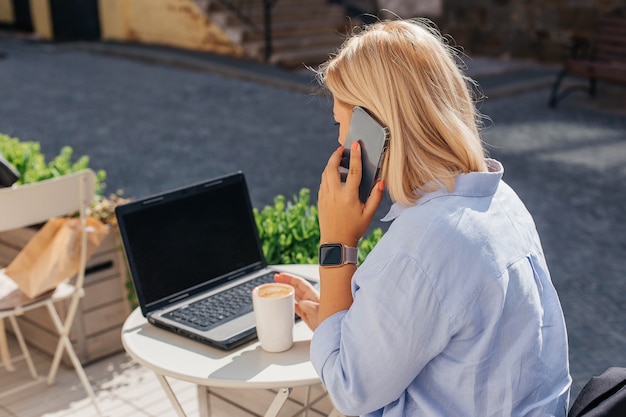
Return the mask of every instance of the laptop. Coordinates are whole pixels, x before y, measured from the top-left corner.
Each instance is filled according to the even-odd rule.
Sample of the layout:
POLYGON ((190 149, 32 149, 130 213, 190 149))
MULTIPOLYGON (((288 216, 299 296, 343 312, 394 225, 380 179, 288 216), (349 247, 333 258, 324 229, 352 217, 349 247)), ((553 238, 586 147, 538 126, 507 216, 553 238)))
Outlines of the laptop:
POLYGON ((243 172, 239 171, 231 174, 118 206, 115 211, 124 250, 142 313, 153 325, 224 350, 229 350, 256 338, 255 320, 252 308, 251 291, 255 286, 265 282, 272 282, 276 271, 268 268, 262 249, 247 187, 243 172), (244 306, 238 306, 238 298, 244 298, 244 306))

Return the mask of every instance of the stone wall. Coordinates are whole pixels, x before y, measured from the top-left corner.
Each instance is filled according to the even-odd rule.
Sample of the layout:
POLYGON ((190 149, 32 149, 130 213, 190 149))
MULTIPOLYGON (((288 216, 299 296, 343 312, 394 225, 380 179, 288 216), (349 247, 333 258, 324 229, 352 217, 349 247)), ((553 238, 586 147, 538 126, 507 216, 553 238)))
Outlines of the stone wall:
POLYGON ((242 52, 238 45, 233 44, 221 30, 209 20, 207 16, 194 0, 99 0, 99 11, 102 34, 102 39, 107 40, 126 41, 164 45, 188 49, 214 52, 241 56, 242 52))
POLYGON ((469 55, 479 55, 524 58, 547 62, 560 62, 569 54, 570 43, 573 36, 589 37, 593 30, 598 19, 604 14, 616 8, 626 8, 626 0, 428 0, 420 1, 378 0, 377 3, 370 0, 343 0, 360 7, 363 11, 384 17, 388 16, 379 11, 385 7, 405 18, 410 17, 411 6, 416 9, 428 11, 420 15, 431 18, 439 27, 443 33, 451 35, 455 44, 461 46, 469 55))
POLYGON ((14 22, 14 14, 13 5, 11 0, 0 0, 0 24, 10 24, 14 22))
MULTIPOLYGON (((561 62, 568 55, 572 37, 578 36, 589 37, 600 17, 615 8, 626 8, 626 0, 328 0, 348 6, 351 14, 362 12, 385 18, 394 14, 404 18, 416 15, 430 18, 437 24, 443 33, 451 36, 454 44, 461 46, 467 54, 504 57, 527 58, 545 62, 561 62), (392 13, 384 13, 381 9, 387 9, 392 13)), ((98 0, 102 38, 106 40, 131 41, 162 44, 191 49, 206 50, 241 56, 242 50, 228 39, 207 17, 203 12, 210 0, 98 0)), ((54 39, 50 13, 50 0, 28 0, 36 33, 43 39, 54 39)), ((0 24, 10 23, 14 19, 13 0, 0 0, 0 24)))
POLYGON ((456 43, 464 47, 466 52, 473 55, 508 56, 519 58, 528 58, 549 62, 560 62, 569 54, 570 43, 573 36, 589 37, 600 17, 606 13, 618 7, 626 7, 626 0, 491 0, 487 1, 469 0, 444 0, 443 14, 436 19, 442 30, 452 35, 456 43))
POLYGON ((23 30, 32 30, 39 40, 55 40, 97 39, 125 42, 134 42, 163 45, 187 49, 213 52, 241 56, 243 52, 240 46, 233 43, 218 26, 212 23, 204 11, 198 4, 207 0, 71 0, 0 0, 0 26, 12 27, 23 30), (16 4, 28 15, 20 17, 26 18, 28 24, 22 24, 18 20, 16 4), (89 29, 89 37, 84 37, 88 32, 84 29, 89 29), (87 17, 85 10, 90 12, 87 17))

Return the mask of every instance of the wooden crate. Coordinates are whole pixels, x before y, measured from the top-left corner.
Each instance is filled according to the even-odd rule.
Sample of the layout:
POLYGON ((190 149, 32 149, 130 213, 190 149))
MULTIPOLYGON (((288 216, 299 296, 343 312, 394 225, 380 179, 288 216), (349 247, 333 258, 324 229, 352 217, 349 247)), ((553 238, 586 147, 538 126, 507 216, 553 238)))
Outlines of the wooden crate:
MULTIPOLYGON (((88 261, 84 285, 85 295, 81 300, 70 334, 76 354, 83 365, 123 350, 121 339, 121 329, 124 321, 130 313, 130 303, 128 302, 126 285, 128 274, 126 263, 121 250, 121 243, 117 229, 113 227, 106 238, 88 261)), ((42 308, 28 312, 19 318, 19 325, 28 344, 48 355, 53 357, 58 338, 47 310, 42 308)), ((5 267, 36 232, 34 228, 24 228, 0 233, 0 267, 5 267)), ((69 302, 65 301, 57 303, 61 318, 64 319, 69 302)), ((69 357, 65 354, 62 363, 71 368, 69 357)))

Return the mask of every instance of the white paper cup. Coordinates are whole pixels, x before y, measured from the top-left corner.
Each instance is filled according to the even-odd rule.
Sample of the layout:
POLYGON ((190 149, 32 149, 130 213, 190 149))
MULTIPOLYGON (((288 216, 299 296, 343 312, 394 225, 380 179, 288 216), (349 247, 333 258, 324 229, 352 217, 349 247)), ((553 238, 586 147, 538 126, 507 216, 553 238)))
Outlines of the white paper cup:
POLYGON ((280 283, 267 283, 254 288, 252 292, 253 305, 256 323, 257 335, 263 350, 270 352, 281 352, 290 349, 293 344, 293 330, 295 318, 295 292, 293 287, 289 285, 280 283))

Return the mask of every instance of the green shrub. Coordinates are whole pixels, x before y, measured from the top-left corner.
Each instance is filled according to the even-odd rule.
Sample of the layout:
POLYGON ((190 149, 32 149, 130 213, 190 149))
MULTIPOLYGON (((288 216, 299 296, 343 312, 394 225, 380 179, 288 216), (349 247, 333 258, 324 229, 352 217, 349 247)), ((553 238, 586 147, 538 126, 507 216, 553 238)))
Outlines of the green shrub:
MULTIPOLYGON (((47 162, 38 142, 28 141, 20 141, 19 139, 0 133, 0 152, 9 163, 11 163, 19 173, 20 177, 17 182, 19 184, 26 184, 61 176, 88 168, 89 162, 89 157, 85 156, 79 157, 76 161, 72 161, 73 153, 73 149, 69 146, 65 146, 61 149, 60 153, 51 160, 47 162)), ((103 169, 96 172, 97 187, 96 187, 98 194, 102 194, 104 190, 104 180, 107 174, 103 169)))
POLYGON ((293 201, 287 201, 283 195, 277 195, 274 199, 274 204, 267 206, 261 210, 254 208, 254 213, 264 254, 269 264, 296 264, 317 263, 317 248, 319 244, 319 231, 317 206, 309 205, 310 197, 309 189, 302 189, 298 196, 294 196, 293 201))
POLYGON ((362 238, 359 242, 359 247, 358 256, 359 264, 361 264, 374 247, 383 236, 383 231, 379 228, 375 228, 370 235, 362 238))
MULTIPOLYGON (((310 191, 304 187, 290 202, 282 195, 277 195, 274 199, 274 204, 266 206, 262 210, 254 209, 254 213, 264 254, 269 264, 318 264, 318 248, 320 241, 318 211, 317 206, 310 204, 310 191)), ((363 261, 383 235, 382 229, 377 228, 368 236, 361 239, 359 243, 359 264, 363 261)))

